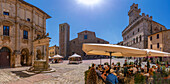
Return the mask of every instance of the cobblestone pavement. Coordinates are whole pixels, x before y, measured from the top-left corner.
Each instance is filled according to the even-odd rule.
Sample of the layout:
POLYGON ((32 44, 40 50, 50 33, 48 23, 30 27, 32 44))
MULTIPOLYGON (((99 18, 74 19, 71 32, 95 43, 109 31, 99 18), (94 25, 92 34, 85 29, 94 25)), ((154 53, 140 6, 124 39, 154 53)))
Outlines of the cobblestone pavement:
MULTIPOLYGON (((64 61, 63 63, 54 64, 50 64, 51 68, 55 69, 56 71, 57 72, 47 73, 43 73, 39 74, 31 73, 26 71, 29 67, 11 68, 0 69, 0 84, 84 84, 84 73, 88 68, 91 63, 99 64, 100 62, 99 58, 98 60, 83 60, 83 63, 81 64, 68 64, 68 61, 64 61)), ((109 62, 109 59, 102 59, 102 63, 107 62, 109 62)), ((116 60, 112 60, 112 62, 117 62, 116 60)))

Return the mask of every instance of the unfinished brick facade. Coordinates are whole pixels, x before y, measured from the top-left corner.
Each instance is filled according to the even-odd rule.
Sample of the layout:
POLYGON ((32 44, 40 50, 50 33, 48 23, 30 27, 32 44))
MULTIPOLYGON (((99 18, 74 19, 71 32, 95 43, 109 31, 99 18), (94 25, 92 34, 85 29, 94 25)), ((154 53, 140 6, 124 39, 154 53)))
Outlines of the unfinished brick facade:
POLYGON ((74 40, 69 40, 70 34, 69 36, 70 32, 69 34, 70 30, 70 26, 66 23, 62 24, 60 24, 60 27, 59 32, 60 30, 59 37, 60 39, 59 44, 60 42, 59 51, 60 55, 64 56, 66 60, 68 57, 69 56, 70 56, 74 54, 75 53, 76 53, 82 56, 83 59, 87 59, 89 57, 83 52, 82 48, 82 44, 85 43, 95 43, 108 44, 109 42, 102 39, 96 37, 95 32, 88 31, 86 30, 79 33, 78 34, 78 38, 72 39, 74 40))

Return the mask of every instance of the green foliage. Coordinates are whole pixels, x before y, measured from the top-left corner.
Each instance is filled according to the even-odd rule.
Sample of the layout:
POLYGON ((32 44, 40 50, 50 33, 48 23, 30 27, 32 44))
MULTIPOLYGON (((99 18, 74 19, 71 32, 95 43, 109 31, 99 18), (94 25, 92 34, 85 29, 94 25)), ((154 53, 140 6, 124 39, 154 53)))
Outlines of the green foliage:
POLYGON ((168 64, 168 61, 166 61, 166 64, 168 64))
POLYGON ((117 56, 114 58, 125 58, 122 56, 117 56))
POLYGON ((88 84, 86 83, 87 79, 87 76, 89 72, 89 70, 88 70, 84 72, 85 74, 85 84, 88 84))
POLYGON ((133 65, 135 63, 131 62, 130 61, 129 65, 133 65))
POLYGON ((120 62, 117 62, 117 65, 120 66, 120 62))
POLYGON ((134 78, 135 77, 134 79, 135 83, 136 84, 144 84, 145 82, 145 76, 144 76, 141 74, 135 74, 134 78))
POLYGON ((97 74, 94 68, 95 67, 92 67, 87 75, 87 79, 86 84, 97 84, 97 74))
POLYGON ((159 64, 160 64, 158 58, 156 63, 159 64))
POLYGON ((170 82, 170 80, 168 79, 163 79, 166 77, 169 75, 170 75, 168 72, 164 72, 164 71, 161 73, 154 73, 153 77, 154 81, 153 80, 154 84, 165 84, 169 82, 170 82))
POLYGON ((109 63, 107 62, 105 62, 104 65, 109 65, 109 63))

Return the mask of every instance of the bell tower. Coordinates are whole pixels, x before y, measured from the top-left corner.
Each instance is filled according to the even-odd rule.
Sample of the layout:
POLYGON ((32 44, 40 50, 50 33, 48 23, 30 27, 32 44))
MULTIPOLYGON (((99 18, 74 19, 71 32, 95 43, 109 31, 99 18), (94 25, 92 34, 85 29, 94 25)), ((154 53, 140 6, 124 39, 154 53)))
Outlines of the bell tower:
POLYGON ((65 23, 61 24, 59 26, 59 54, 65 57, 63 58, 66 59, 68 58, 69 41, 70 39, 70 28, 69 24, 65 23))
POLYGON ((129 24, 130 24, 136 19, 140 17, 140 15, 139 15, 141 11, 141 9, 138 9, 138 4, 133 3, 133 4, 130 8, 129 13, 128 11, 129 20, 129 24))

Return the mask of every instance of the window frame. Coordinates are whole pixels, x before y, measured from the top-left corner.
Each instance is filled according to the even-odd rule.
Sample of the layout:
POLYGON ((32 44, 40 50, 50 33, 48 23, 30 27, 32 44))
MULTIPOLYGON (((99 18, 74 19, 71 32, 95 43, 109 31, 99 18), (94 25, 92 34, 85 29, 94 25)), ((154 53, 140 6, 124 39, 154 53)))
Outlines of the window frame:
POLYGON ((139 27, 138 29, 138 33, 140 31, 139 27))
POLYGON ((28 39, 28 31, 24 30, 23 31, 23 39, 28 39))
POLYGON ((136 37, 136 43, 140 42, 138 41, 138 37, 136 37))
POLYGON ((160 31, 162 31, 162 27, 160 27, 160 31))
POLYGON ((150 45, 150 49, 154 48, 153 47, 151 43, 150 45))
POLYGON ((152 41, 152 36, 150 36, 150 41, 152 41))
POLYGON ((139 39, 140 43, 142 40, 142 36, 140 34, 139 39))
POLYGON ((9 12, 3 11, 3 15, 5 15, 9 16, 9 12))
POLYGON ((84 39, 88 39, 88 36, 86 35, 84 35, 84 39))
POLYGON ((133 38, 133 44, 137 43, 134 41, 137 39, 133 38))
POLYGON ((157 44, 157 48, 160 48, 160 46, 158 42, 157 44))
POLYGON ((159 34, 157 34, 157 39, 159 39, 159 34))
POLYGON ((26 19, 28 20, 26 21, 31 22, 31 19, 29 18, 26 19))
POLYGON ((9 36, 10 35, 10 26, 5 26, 5 25, 3 26, 3 36, 9 36), (6 28, 8 28, 7 30, 5 30, 6 28), (4 28, 5 28, 5 29, 4 28))

